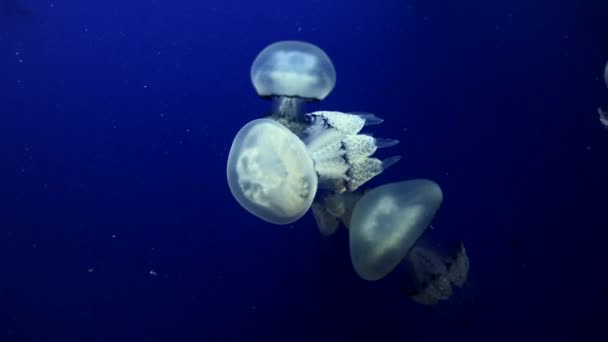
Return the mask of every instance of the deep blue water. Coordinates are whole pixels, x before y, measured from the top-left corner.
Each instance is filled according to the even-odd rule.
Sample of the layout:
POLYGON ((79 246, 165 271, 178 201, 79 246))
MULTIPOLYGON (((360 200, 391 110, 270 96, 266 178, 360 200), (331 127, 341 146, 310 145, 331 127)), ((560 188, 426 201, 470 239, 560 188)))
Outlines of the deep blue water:
POLYGON ((608 57, 608 3, 601 0, 439 1, 435 0, 327 1, 208 1, 174 0, 39 1, 0 0, 0 333, 0 341, 307 341, 564 340, 588 340, 603 333, 608 286, 605 269, 608 202, 608 132, 598 121, 597 106, 608 106, 608 92, 601 76, 608 57), (417 305, 399 293, 395 279, 376 282, 361 281, 351 267, 345 231, 323 242, 310 214, 288 228, 270 225, 245 212, 232 197, 226 184, 225 163, 232 139, 242 125, 269 112, 270 102, 258 98, 249 80, 249 68, 257 53, 271 42, 288 39, 304 40, 320 46, 331 58, 338 74, 336 87, 328 99, 307 108, 373 112, 387 121, 373 129, 377 135, 402 141, 389 152, 403 154, 403 159, 369 185, 422 177, 439 182, 446 197, 433 226, 446 239, 463 239, 472 262, 469 286, 450 303, 432 308, 417 305))

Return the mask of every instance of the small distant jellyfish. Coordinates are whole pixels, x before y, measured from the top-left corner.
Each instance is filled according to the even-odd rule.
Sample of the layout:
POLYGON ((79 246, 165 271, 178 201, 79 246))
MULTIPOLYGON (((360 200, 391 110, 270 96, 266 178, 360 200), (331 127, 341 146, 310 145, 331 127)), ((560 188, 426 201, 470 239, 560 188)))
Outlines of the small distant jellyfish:
POLYGON ((608 110, 603 110, 600 108, 599 107, 598 111, 600 123, 604 126, 604 128, 608 129, 608 110))
POLYGON ((270 119, 257 119, 246 124, 237 134, 230 149, 227 165, 227 177, 229 188, 239 204, 253 215, 273 224, 289 224, 298 220, 310 209, 319 188, 326 188, 337 192, 353 191, 398 161, 400 157, 396 156, 381 160, 371 157, 377 148, 394 146, 398 141, 381 139, 359 133, 368 121, 374 123, 382 120, 372 115, 358 115, 339 112, 314 112, 306 115, 309 125, 301 138, 277 121, 270 119))
POLYGON ((317 101, 323 100, 334 88, 336 80, 336 72, 330 59, 324 51, 312 44, 300 41, 279 41, 268 46, 258 54, 251 67, 250 76, 259 97, 273 99, 273 115, 279 121, 283 120, 288 123, 295 123, 303 120, 301 108, 304 102, 317 101))
MULTIPOLYGON (((599 118, 600 122, 604 127, 608 129, 608 110, 604 110, 600 107, 598 110, 599 118)), ((604 80, 607 87, 608 87, 608 62, 607 62, 604 69, 604 80)))

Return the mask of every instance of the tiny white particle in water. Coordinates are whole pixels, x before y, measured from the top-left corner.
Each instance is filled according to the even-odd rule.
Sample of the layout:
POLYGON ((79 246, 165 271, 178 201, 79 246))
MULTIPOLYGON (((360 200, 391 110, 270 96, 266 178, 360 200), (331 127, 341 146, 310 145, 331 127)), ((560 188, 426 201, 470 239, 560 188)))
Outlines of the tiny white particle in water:
POLYGON ((112 236, 112 238, 116 238, 117 235, 116 234, 112 234, 111 238, 112 236))
POLYGON ((157 276, 157 275, 156 271, 152 269, 152 270, 149 271, 149 274, 152 276, 157 276))
POLYGON ((88 271, 88 273, 92 273, 94 270, 94 268, 89 268, 88 271))

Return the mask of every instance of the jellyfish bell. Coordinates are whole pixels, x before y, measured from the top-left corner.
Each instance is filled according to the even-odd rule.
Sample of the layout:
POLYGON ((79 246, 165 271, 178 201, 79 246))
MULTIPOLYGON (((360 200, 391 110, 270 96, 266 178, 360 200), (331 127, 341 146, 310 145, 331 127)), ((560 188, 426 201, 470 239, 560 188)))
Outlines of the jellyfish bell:
POLYGON ((306 147, 300 139, 282 125, 271 119, 258 119, 248 123, 238 132, 234 140, 229 153, 227 167, 227 177, 230 190, 235 198, 241 206, 251 213, 271 223, 278 224, 288 224, 297 220, 307 212, 316 194, 318 180, 313 166, 313 162, 306 151, 306 147))
POLYGON ((351 260, 354 269, 361 278, 371 281, 382 279, 396 268, 402 261, 416 241, 430 224, 442 202, 443 196, 441 189, 435 182, 424 179, 406 181, 386 184, 373 189, 366 193, 355 205, 350 222, 349 241, 351 260))
POLYGON ((394 163, 399 160, 398 156, 380 160, 370 156, 379 147, 394 146, 395 141, 378 139, 358 133, 368 120, 373 121, 372 117, 368 117, 338 112, 316 112, 311 114, 316 119, 306 132, 306 136, 301 139, 280 123, 271 119, 257 119, 246 124, 237 134, 230 149, 227 165, 227 177, 230 190, 238 203, 255 216, 274 224, 289 224, 301 218, 311 206, 319 187, 329 188, 333 191, 353 191, 394 163))
POLYGON ((274 103, 273 114, 286 119, 288 121, 296 121, 301 120, 301 105, 307 101, 321 101, 332 91, 336 81, 336 74, 333 64, 325 52, 315 45, 300 41, 279 41, 268 46, 259 53, 252 64, 250 74, 252 82, 259 96, 265 98, 272 98, 274 103))

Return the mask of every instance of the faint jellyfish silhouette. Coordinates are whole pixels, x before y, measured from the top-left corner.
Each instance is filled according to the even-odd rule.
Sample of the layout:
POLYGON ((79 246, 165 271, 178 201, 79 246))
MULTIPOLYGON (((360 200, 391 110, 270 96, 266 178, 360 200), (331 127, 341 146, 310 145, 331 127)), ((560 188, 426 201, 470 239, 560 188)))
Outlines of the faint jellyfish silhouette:
POLYGON ((336 72, 330 59, 324 51, 312 44, 300 41, 280 41, 267 46, 258 54, 251 67, 250 75, 253 84, 259 96, 265 98, 271 98, 273 102, 273 115, 279 120, 290 122, 303 121, 301 107, 304 102, 323 100, 332 90, 336 81, 336 72))

